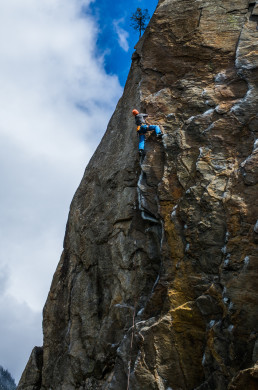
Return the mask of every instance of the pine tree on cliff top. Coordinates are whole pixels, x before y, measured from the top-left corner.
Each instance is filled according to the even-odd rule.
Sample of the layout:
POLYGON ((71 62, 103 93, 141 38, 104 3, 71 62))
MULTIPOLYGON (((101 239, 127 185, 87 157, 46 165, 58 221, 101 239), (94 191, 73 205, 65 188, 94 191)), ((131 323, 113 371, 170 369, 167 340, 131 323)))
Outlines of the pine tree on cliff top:
POLYGON ((136 12, 132 14, 132 15, 130 18, 132 22, 131 22, 130 26, 134 28, 135 30, 139 31, 139 36, 141 37, 143 31, 146 29, 148 21, 150 20, 148 9, 146 9, 142 10, 141 8, 137 8, 136 12))
POLYGON ((15 382, 10 373, 1 366, 0 367, 0 390, 14 390, 16 389, 16 385, 15 382))

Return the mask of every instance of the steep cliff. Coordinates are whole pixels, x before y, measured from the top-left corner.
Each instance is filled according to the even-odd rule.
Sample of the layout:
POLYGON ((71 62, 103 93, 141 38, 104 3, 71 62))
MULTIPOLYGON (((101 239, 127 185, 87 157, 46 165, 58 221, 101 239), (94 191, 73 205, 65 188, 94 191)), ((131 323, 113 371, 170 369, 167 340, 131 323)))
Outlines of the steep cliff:
POLYGON ((18 386, 18 390, 70 390, 74 389, 145 390, 251 390, 258 389, 257 292, 258 238, 258 82, 258 4, 245 0, 160 0, 149 26, 137 45, 125 90, 100 144, 89 164, 71 205, 62 254, 44 310, 44 346, 34 349, 18 386), (145 159, 139 161, 132 107, 149 113, 166 134, 160 141, 152 134, 147 139, 145 159))

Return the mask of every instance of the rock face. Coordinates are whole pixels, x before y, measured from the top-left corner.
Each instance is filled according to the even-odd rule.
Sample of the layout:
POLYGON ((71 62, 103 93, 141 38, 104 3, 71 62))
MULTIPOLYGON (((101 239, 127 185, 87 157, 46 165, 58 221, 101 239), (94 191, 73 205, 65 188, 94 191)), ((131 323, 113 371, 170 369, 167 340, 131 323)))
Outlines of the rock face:
POLYGON ((258 389, 257 291, 258 241, 258 33, 258 4, 246 0, 160 0, 149 26, 137 45, 124 93, 110 122, 107 131, 89 164, 71 205, 62 254, 44 310, 43 367, 39 366, 32 357, 18 386, 18 390, 71 390, 75 389, 116 390, 251 390, 258 389), (161 141, 151 134, 146 141, 146 157, 139 162, 132 107, 146 112, 153 118, 152 122, 161 125, 165 134, 161 141))
POLYGON ((20 382, 22 383, 26 383, 26 389, 29 390, 34 390, 40 388, 42 379, 42 375, 43 355, 43 348, 39 347, 34 347, 26 367, 21 378, 20 382))

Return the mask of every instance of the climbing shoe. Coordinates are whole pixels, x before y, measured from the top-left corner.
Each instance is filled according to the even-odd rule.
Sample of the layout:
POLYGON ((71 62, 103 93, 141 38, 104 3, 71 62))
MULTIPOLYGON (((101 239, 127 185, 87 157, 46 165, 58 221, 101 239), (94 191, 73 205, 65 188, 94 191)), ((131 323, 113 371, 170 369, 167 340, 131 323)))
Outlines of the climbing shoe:
POLYGON ((163 133, 159 133, 157 136, 157 138, 161 138, 160 139, 163 137, 163 133))
POLYGON ((143 149, 139 149, 139 156, 144 156, 144 154, 145 154, 143 149))

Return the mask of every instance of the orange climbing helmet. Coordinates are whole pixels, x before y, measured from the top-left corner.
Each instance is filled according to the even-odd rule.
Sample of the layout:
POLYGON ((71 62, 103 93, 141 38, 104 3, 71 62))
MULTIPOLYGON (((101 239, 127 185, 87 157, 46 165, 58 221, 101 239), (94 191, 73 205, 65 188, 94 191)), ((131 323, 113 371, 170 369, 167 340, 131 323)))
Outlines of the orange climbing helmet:
POLYGON ((135 116, 139 114, 138 110, 134 109, 132 110, 132 114, 135 116))

